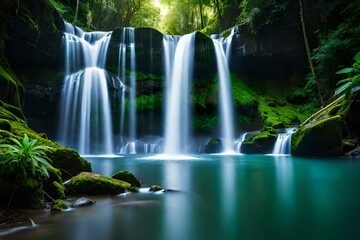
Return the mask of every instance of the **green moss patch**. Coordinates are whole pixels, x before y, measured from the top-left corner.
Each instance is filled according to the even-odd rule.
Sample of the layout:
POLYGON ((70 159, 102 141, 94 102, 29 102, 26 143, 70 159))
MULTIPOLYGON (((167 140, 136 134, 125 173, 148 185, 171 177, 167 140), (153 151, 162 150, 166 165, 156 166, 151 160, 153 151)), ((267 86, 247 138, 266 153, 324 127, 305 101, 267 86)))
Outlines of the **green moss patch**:
POLYGON ((65 202, 61 199, 56 199, 51 208, 51 210, 58 210, 56 211, 66 210, 68 207, 65 202))
POLYGON ((124 181, 131 184, 132 185, 130 186, 141 187, 141 181, 133 174, 129 171, 125 170, 115 173, 112 177, 112 178, 124 181))
POLYGON ((152 111, 157 110, 161 110, 162 106, 162 97, 163 99, 162 93, 154 93, 156 94, 146 95, 141 95, 136 98, 136 102, 137 110, 148 110, 152 111))
POLYGON ((59 169, 62 171, 63 175, 62 175, 64 179, 67 179, 80 173, 86 171, 90 172, 91 171, 92 171, 90 163, 84 159, 80 157, 80 155, 75 150, 67 148, 58 148, 49 154, 49 158, 51 159, 53 163, 52 163, 54 167, 59 169))
POLYGON ((115 195, 120 194, 125 192, 129 189, 132 189, 131 184, 126 182, 109 177, 94 173, 84 172, 70 179, 69 183, 66 184, 66 188, 69 193, 75 195, 80 195, 84 194, 89 195, 115 195))
POLYGON ((335 116, 319 120, 300 127, 298 129, 292 136, 292 154, 299 156, 334 156, 342 154, 343 152, 342 132, 343 120, 340 115, 335 116))
POLYGON ((267 154, 272 153, 276 138, 277 135, 275 130, 271 127, 264 127, 260 132, 255 134, 249 138, 250 139, 244 141, 242 144, 241 152, 247 154, 267 154))
POLYGON ((270 126, 274 126, 281 125, 281 123, 286 127, 290 127, 296 125, 298 125, 306 119, 310 115, 307 113, 301 112, 298 106, 287 103, 283 98, 276 99, 268 96, 266 97, 260 97, 258 100, 258 110, 262 121, 264 125, 270 126))

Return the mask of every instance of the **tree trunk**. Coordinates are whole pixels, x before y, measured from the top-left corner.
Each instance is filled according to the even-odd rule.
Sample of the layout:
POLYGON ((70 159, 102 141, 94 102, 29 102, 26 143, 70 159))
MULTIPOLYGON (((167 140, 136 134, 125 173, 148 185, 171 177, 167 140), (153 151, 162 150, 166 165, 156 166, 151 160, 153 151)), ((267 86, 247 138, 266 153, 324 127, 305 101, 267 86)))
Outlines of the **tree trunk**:
POLYGON ((201 29, 205 28, 204 27, 204 21, 203 10, 202 1, 200 0, 199 5, 200 16, 201 24, 201 29))
POLYGON ((98 9, 99 9, 97 18, 96 23, 97 26, 95 27, 100 28, 100 21, 102 13, 102 6, 103 0, 101 0, 98 5, 99 6, 98 9))
POLYGON ((217 10, 218 16, 219 21, 221 18, 221 12, 220 7, 219 0, 214 0, 217 10))
POLYGON ((79 0, 77 0, 77 3, 74 17, 73 22, 74 25, 77 20, 78 14, 79 4, 79 0))
POLYGON ((317 86, 317 89, 318 93, 320 102, 323 107, 324 104, 321 92, 321 86, 318 78, 317 77, 314 67, 311 57, 311 51, 308 40, 307 36, 306 31, 304 16, 302 1, 303 0, 299 0, 300 14, 302 28, 306 50, 308 60, 311 71, 317 86))

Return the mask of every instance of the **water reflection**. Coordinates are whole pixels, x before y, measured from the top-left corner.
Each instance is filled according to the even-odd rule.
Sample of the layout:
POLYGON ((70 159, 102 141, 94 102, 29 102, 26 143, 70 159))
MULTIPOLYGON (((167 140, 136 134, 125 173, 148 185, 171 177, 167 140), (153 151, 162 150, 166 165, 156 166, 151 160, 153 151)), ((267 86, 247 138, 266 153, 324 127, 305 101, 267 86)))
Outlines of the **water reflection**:
POLYGON ((221 192, 219 192, 220 198, 222 217, 222 227, 224 235, 223 236, 224 239, 230 239, 233 231, 232 226, 234 222, 236 222, 235 218, 236 214, 236 193, 238 190, 236 186, 236 173, 235 158, 232 156, 224 156, 222 161, 223 161, 219 182, 221 182, 221 192))
POLYGON ((277 156, 244 156, 201 156, 199 160, 176 161, 156 160, 145 160, 133 156, 120 159, 91 159, 94 172, 105 174, 127 169, 136 173, 147 187, 156 184, 181 191, 156 194, 147 192, 123 194, 117 196, 96 198, 97 202, 93 207, 58 213, 51 212, 28 214, 39 226, 6 236, 6 240, 19 239, 50 239, 54 240, 83 239, 145 239, 149 240, 196 239, 216 240, 221 239, 274 239, 278 240, 299 239, 360 239, 360 224, 359 220, 360 208, 360 161, 331 161, 324 159, 319 160, 277 156))
MULTIPOLYGON (((191 225, 191 221, 190 212, 192 207, 190 203, 188 198, 183 194, 178 194, 175 196, 173 195, 177 193, 169 193, 164 199, 164 232, 163 230, 164 235, 163 239, 185 239, 184 236, 189 236, 189 233, 191 225)), ((177 162, 172 162, 165 165, 163 169, 163 173, 164 179, 163 184, 165 188, 175 189, 176 190, 187 191, 191 189, 190 185, 191 175, 191 169, 189 164, 184 164, 177 162)))

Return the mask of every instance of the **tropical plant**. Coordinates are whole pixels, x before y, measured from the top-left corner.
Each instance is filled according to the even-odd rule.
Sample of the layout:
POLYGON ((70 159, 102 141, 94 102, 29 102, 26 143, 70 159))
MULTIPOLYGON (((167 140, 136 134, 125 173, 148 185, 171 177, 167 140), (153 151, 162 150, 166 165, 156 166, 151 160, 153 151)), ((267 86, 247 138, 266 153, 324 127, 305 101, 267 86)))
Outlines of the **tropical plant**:
POLYGON ((36 175, 36 169, 40 170, 47 178, 49 175, 47 168, 52 168, 51 164, 47 161, 49 160, 46 155, 46 151, 52 151, 53 148, 46 146, 42 145, 35 139, 29 140, 28 136, 25 134, 21 142, 13 137, 8 139, 14 144, 0 144, 0 148, 4 148, 6 149, 0 161, 0 166, 7 166, 12 170, 20 172, 20 177, 25 178, 29 172, 34 176, 36 175))
POLYGON ((353 58, 356 62, 351 66, 353 67, 347 67, 342 69, 335 73, 338 74, 344 74, 348 77, 339 81, 338 81, 336 90, 334 95, 347 94, 351 93, 351 90, 360 85, 360 52, 358 52, 353 58))

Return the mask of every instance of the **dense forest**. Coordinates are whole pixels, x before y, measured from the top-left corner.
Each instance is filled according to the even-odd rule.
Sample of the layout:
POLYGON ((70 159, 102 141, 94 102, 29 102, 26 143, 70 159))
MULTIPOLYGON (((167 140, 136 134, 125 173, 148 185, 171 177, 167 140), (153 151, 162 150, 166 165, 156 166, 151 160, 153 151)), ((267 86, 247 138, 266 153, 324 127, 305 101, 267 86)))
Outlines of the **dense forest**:
POLYGON ((208 35, 220 32, 235 25, 246 24, 253 33, 261 32, 266 27, 286 28, 296 25, 304 34, 304 41, 306 45, 310 63, 309 74, 306 80, 307 84, 305 89, 299 94, 311 95, 323 105, 323 101, 331 96, 338 80, 343 79, 335 73, 343 67, 351 66, 353 56, 359 51, 360 41, 358 37, 360 32, 360 1, 352 0, 345 1, 341 0, 328 1, 320 0, 273 0, 269 1, 259 0, 252 1, 248 0, 176 0, 172 1, 162 0, 49 0, 65 20, 76 25, 89 30, 112 30, 117 27, 149 27, 157 29, 167 34, 176 34, 181 35, 198 30, 208 35))

